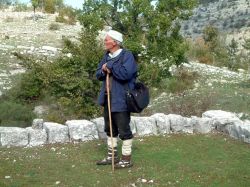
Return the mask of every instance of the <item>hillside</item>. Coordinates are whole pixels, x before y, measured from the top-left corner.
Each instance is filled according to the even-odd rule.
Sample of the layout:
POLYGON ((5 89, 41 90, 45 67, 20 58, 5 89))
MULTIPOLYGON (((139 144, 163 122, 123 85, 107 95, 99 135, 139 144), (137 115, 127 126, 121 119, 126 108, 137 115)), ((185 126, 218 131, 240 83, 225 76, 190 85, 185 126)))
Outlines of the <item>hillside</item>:
POLYGON ((7 89, 10 85, 10 76, 25 71, 17 63, 17 58, 13 54, 13 52, 19 52, 23 54, 28 54, 37 56, 42 57, 52 58, 56 56, 60 52, 62 45, 62 38, 65 37, 72 39, 77 38, 81 28, 80 24, 72 25, 68 25, 61 23, 55 23, 56 14, 44 14, 40 12, 36 13, 37 20, 35 22, 33 12, 12 12, 7 10, 0 12, 0 96, 3 89, 7 89), (57 24, 59 28, 56 30, 49 30, 51 24, 57 24))
MULTIPOLYGON (((67 37, 73 40, 78 38, 78 33, 82 30, 78 22, 76 25, 69 25, 58 23, 59 28, 55 30, 49 29, 51 25, 55 23, 56 14, 44 14, 39 12, 36 14, 37 20, 33 19, 33 12, 13 12, 7 10, 0 12, 0 95, 3 90, 10 88, 12 75, 24 72, 23 68, 19 65, 17 60, 12 52, 20 52, 24 54, 30 54, 39 57, 54 58, 60 53, 62 45, 62 38, 67 37)), ((230 38, 235 38, 237 42, 242 42, 246 39, 250 38, 249 31, 250 20, 248 19, 250 6, 249 4, 250 0, 221 0, 210 3, 204 3, 196 8, 192 17, 183 23, 183 28, 182 32, 185 37, 190 37, 194 38, 200 36, 204 27, 210 23, 217 27, 230 42, 230 38), (241 19, 245 19, 244 25, 236 29, 235 24, 239 23, 241 19), (230 22, 230 24, 222 26, 224 22, 230 22), (196 28, 200 32, 195 32, 196 28)), ((219 75, 214 77, 209 73, 201 76, 201 80, 197 80, 195 86, 194 90, 187 91, 180 96, 200 94, 201 98, 195 98, 201 100, 201 103, 208 102, 207 109, 210 107, 217 109, 224 106, 224 110, 228 110, 238 112, 243 112, 250 114, 248 107, 249 99, 249 87, 245 88, 245 81, 248 81, 247 72, 243 72, 245 79, 241 79, 235 83, 229 85, 230 81, 225 83, 223 79, 225 75, 219 75), (233 104, 225 106, 225 103, 230 103, 226 99, 236 98, 240 99, 236 102, 243 105, 241 106, 232 108, 233 104), (212 98, 222 103, 213 105, 210 100, 212 98), (214 86, 216 94, 222 95, 210 95, 214 86), (240 80, 244 82, 240 87, 235 84, 241 84, 240 80), (196 90, 205 91, 201 93, 194 91, 196 90), (211 97, 204 98, 203 95, 211 97), (225 90, 219 90, 223 88, 225 90), (229 94, 223 95, 225 93, 229 94)), ((153 113, 157 111, 178 113, 178 111, 170 111, 168 105, 171 104, 168 99, 172 99, 172 101, 181 101, 179 97, 173 98, 170 94, 165 97, 161 97, 151 101, 153 106, 149 108, 149 113, 153 113)), ((179 111, 182 114, 190 114, 191 110, 187 103, 188 111, 179 111)), ((195 63, 190 63, 195 69, 200 65, 195 63)), ((205 66, 204 69, 208 70, 213 69, 213 66, 205 66)), ((193 105, 193 110, 197 110, 198 106, 193 105)), ((202 111, 196 111, 198 116, 202 111)), ((223 69, 219 69, 218 72, 223 72, 223 69)))
POLYGON ((209 1, 211 3, 204 3, 208 1, 203 1, 202 0, 203 4, 201 4, 193 10, 193 14, 191 18, 187 20, 182 23, 182 33, 185 37, 189 37, 194 38, 201 36, 203 30, 207 25, 211 25, 217 28, 226 38, 228 42, 234 37, 240 44, 245 39, 250 37, 250 0, 218 0, 216 1, 209 1))

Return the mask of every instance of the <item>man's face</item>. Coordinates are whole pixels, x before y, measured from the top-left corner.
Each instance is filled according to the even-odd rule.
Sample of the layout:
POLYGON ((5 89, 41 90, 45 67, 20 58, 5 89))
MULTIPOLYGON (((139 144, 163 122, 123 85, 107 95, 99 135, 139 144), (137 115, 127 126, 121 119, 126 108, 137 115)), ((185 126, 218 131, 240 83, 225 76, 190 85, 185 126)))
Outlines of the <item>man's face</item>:
POLYGON ((107 51, 115 47, 117 44, 108 34, 104 40, 104 45, 106 51, 107 49, 107 51))

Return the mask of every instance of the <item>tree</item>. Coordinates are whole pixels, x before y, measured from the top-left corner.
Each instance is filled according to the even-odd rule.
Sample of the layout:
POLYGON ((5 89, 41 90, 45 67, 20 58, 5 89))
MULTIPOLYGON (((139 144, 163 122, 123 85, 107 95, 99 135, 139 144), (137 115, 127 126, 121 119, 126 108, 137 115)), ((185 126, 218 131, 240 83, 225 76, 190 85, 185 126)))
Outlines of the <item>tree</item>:
POLYGON ((185 52, 187 48, 182 37, 179 33, 180 27, 179 21, 187 18, 191 15, 191 11, 195 4, 195 0, 180 1, 178 0, 160 0, 156 1, 150 0, 109 0, 111 1, 103 0, 86 0, 83 5, 83 9, 80 20, 85 30, 84 32, 98 33, 97 31, 102 29, 106 25, 123 33, 126 39, 124 45, 128 48, 135 54, 140 56, 143 50, 146 54, 141 56, 139 60, 142 70, 142 76, 148 83, 152 83, 151 81, 159 82, 161 78, 168 75, 168 67, 173 64, 179 64, 185 61, 185 52), (154 64, 151 63, 153 60, 154 64))
POLYGON ((64 6, 64 0, 55 0, 55 3, 56 7, 60 9, 61 8, 64 6))
POLYGON ((244 42, 243 46, 244 48, 245 49, 249 51, 250 51, 250 39, 245 39, 244 42))
POLYGON ((34 13, 35 15, 36 8, 37 8, 39 4, 39 0, 31 0, 31 1, 33 8, 34 13))
POLYGON ((246 51, 247 51, 246 54, 246 58, 248 62, 248 68, 250 68, 250 62, 249 58, 250 54, 250 39, 245 39, 244 42, 243 46, 246 51))
POLYGON ((188 0, 184 1, 176 0, 159 0, 154 5, 152 0, 85 0, 83 10, 79 10, 79 20, 83 28, 76 43, 67 39, 64 40, 63 55, 53 63, 47 62, 42 63, 35 60, 23 59, 27 70, 27 75, 23 77, 21 87, 15 88, 16 98, 21 98, 24 102, 42 99, 44 94, 53 96, 53 100, 59 108, 64 108, 60 111, 60 119, 64 119, 61 116, 66 116, 65 119, 79 118, 90 118, 95 116, 99 110, 95 104, 100 84, 100 81, 96 81, 95 72, 98 64, 103 55, 102 43, 97 40, 99 32, 105 26, 109 26, 123 33, 126 41, 124 45, 131 50, 134 54, 139 56, 138 60, 141 70, 140 78, 152 85, 159 86, 160 81, 168 75, 168 67, 173 64, 179 64, 185 60, 185 56, 186 46, 183 39, 179 33, 180 27, 179 20, 185 19, 189 16, 194 5, 194 0, 188 0), (68 58, 65 54, 70 54, 68 58))
POLYGON ((236 54, 238 50, 238 44, 234 38, 230 41, 232 42, 227 46, 227 52, 229 56, 229 68, 231 68, 231 69, 235 67, 236 63, 236 54))
POLYGON ((45 5, 44 6, 45 12, 49 13, 53 13, 51 14, 55 13, 56 9, 56 1, 54 0, 45 0, 45 5))
POLYGON ((217 45, 218 47, 218 42, 219 32, 217 28, 210 25, 209 25, 205 27, 203 31, 203 37, 205 42, 209 47, 212 52, 215 52, 216 50, 217 45))
POLYGON ((56 10, 56 8, 60 8, 59 9, 63 7, 64 5, 63 0, 31 0, 32 5, 34 10, 34 14, 37 7, 38 9, 38 7, 42 9, 42 10, 47 12, 48 13, 54 13, 56 10))

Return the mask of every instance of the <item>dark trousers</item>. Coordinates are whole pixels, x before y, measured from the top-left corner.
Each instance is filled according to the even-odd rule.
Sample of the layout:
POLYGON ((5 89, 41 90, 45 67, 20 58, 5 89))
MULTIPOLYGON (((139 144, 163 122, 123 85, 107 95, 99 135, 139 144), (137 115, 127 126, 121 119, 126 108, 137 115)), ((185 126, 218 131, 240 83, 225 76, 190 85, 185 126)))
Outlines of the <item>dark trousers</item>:
MULTIPOLYGON (((119 134, 119 138, 122 140, 132 139, 133 137, 133 135, 131 129, 129 125, 131 119, 130 114, 131 113, 126 111, 124 112, 111 112, 112 125, 112 129, 113 137, 117 137, 119 134)), ((104 118, 105 126, 104 130, 109 137, 111 136, 110 133, 109 115, 108 108, 108 103, 106 98, 105 97, 104 112, 104 118)))

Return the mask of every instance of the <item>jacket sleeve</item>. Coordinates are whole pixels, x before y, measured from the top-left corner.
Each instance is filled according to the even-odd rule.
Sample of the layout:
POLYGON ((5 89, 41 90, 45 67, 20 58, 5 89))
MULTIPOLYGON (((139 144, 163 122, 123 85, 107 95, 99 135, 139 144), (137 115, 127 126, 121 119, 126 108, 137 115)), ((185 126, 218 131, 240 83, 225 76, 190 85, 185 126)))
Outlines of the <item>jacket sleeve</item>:
POLYGON ((114 77, 120 80, 124 81, 132 79, 134 75, 137 71, 137 65, 134 58, 133 54, 130 52, 126 52, 122 58, 123 58, 123 62, 120 62, 120 60, 115 61, 111 61, 107 62, 107 66, 111 71, 114 77))
POLYGON ((101 81, 105 80, 106 74, 106 73, 102 71, 102 66, 105 62, 105 55, 99 64, 98 67, 96 71, 96 78, 101 81))

